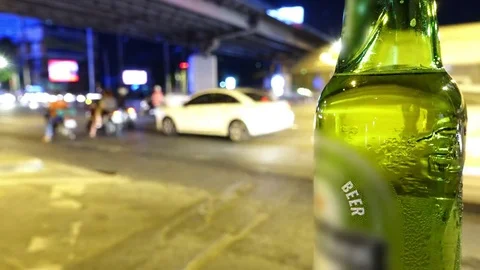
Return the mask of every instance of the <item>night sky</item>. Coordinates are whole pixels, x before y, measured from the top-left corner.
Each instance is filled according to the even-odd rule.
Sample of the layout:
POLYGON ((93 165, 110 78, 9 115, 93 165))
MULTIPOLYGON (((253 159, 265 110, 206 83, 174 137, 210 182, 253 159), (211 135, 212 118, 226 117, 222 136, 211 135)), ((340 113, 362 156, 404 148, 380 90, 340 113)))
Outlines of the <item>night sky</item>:
MULTIPOLYGON (((293 6, 300 5, 305 8, 305 15, 306 23, 316 28, 322 32, 336 38, 340 37, 343 14, 345 0, 263 0, 275 6, 293 6)), ((480 21, 480 0, 437 0, 440 25, 462 23, 467 22, 480 21)))

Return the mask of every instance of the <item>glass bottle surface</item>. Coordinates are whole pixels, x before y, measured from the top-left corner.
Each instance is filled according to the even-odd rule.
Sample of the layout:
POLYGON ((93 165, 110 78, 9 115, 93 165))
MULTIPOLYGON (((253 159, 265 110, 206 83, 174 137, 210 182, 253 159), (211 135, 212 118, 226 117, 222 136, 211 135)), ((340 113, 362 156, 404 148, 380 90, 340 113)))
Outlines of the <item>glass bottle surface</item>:
POLYGON ((436 7, 434 0, 347 0, 346 18, 342 40, 345 45, 337 65, 336 73, 324 90, 318 104, 316 122, 316 139, 315 210, 318 232, 315 269, 366 269, 445 270, 460 269, 460 246, 462 206, 462 172, 464 160, 466 109, 461 95, 455 83, 442 67, 437 36, 436 7), (342 251, 334 251, 334 245, 342 251), (361 38, 362 29, 366 34, 361 38))

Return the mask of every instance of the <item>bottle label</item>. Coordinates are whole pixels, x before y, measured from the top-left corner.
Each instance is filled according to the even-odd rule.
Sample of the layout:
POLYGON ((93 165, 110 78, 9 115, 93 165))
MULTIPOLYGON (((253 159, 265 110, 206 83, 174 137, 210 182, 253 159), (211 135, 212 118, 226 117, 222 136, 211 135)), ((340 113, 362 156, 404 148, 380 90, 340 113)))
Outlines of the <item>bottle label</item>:
MULTIPOLYGON (((340 208, 343 200, 353 199, 355 194, 360 194, 359 190, 353 190, 354 185, 351 181, 342 186, 341 191, 347 194, 344 198, 337 196, 325 181, 318 178, 315 181, 315 188, 314 205, 316 220, 316 233, 315 270, 347 270, 351 269, 366 270, 386 270, 386 257, 387 247, 385 242, 380 239, 342 229, 342 224, 346 223, 346 219, 342 217, 340 208)), ((356 215, 361 216, 366 214, 366 211, 350 211, 350 215, 356 215)), ((359 199, 352 200, 358 204, 359 199)), ((349 203, 350 206, 355 203, 349 203)))
POLYGON ((360 233, 355 233, 340 229, 325 222, 318 221, 316 225, 317 235, 319 239, 316 246, 316 266, 315 270, 325 269, 326 270, 348 270, 352 269, 363 270, 386 270, 386 262, 387 248, 386 244, 383 240, 370 237, 360 233))
POLYGON ((395 221, 397 207, 394 203, 397 199, 385 180, 363 159, 354 151, 335 142, 322 138, 316 140, 316 146, 322 149, 316 157, 316 171, 314 185, 314 203, 316 234, 314 270, 389 270, 390 243, 386 240, 391 238, 392 232, 397 233, 395 221))

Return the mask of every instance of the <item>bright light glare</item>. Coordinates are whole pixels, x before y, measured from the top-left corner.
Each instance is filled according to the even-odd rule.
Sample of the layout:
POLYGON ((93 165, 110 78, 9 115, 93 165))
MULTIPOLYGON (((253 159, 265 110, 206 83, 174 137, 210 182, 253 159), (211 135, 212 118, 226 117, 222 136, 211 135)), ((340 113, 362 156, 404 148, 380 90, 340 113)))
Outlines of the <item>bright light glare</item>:
POLYGON ((11 110, 15 108, 16 97, 13 94, 7 93, 0 95, 0 110, 11 110))
POLYGON ((299 6, 294 6, 296 7, 284 7, 277 9, 267 10, 266 14, 280 21, 284 22, 288 24, 301 24, 304 22, 305 12, 303 7, 299 6))
POLYGON ((39 104, 36 102, 31 102, 29 103, 29 107, 31 110, 35 110, 39 108, 39 104))
POLYGON ((2 69, 8 67, 9 64, 7 59, 5 57, 1 56, 0 57, 0 69, 2 69))
POLYGON ((136 110, 132 107, 131 107, 127 109, 127 112, 130 118, 133 120, 137 119, 137 115, 136 110))
POLYGON ((13 94, 7 93, 0 95, 0 103, 5 104, 11 104, 16 102, 16 98, 13 94))
POLYGON ((231 90, 235 89, 236 87, 236 83, 237 85, 236 79, 232 77, 227 77, 225 81, 225 85, 226 89, 231 90))
POLYGON ((332 55, 333 54, 326 52, 322 52, 320 56, 320 60, 325 64, 331 66, 335 66, 337 61, 332 55))
POLYGON ((77 95, 76 100, 78 103, 82 103, 85 102, 86 98, 84 95, 77 95))
POLYGON ((339 40, 337 41, 332 44, 332 48, 330 49, 334 50, 332 51, 338 54, 341 52, 342 48, 342 42, 343 41, 339 40))
POLYGON ((58 101, 58 97, 55 95, 49 95, 48 100, 48 102, 54 102, 58 101))
POLYGON ((304 88, 298 88, 297 91, 298 94, 303 96, 312 97, 313 95, 312 91, 310 89, 304 88))
POLYGON ((222 88, 225 88, 226 86, 226 85, 225 81, 221 81, 223 82, 220 82, 219 86, 222 88))
POLYGON ((114 111, 114 112, 111 118, 112 122, 116 124, 119 124, 123 122, 123 116, 121 112, 119 111, 114 111))
POLYGON ((77 127, 77 123, 75 119, 68 119, 66 120, 65 120, 64 124, 65 128, 71 129, 75 129, 77 127))
MULTIPOLYGON (((474 158, 480 157, 480 138, 473 138, 467 135, 467 150, 468 154, 467 158, 471 156, 472 157, 476 157, 474 158)), ((469 131, 471 132, 474 130, 472 129, 469 131)))
POLYGON ((64 99, 65 102, 70 103, 75 101, 76 99, 74 95, 70 93, 66 93, 68 94, 65 94, 64 99))
POLYGON ((278 75, 274 75, 271 80, 271 84, 272 90, 275 96, 279 97, 283 95, 285 91, 285 79, 282 75, 276 74, 278 75))
POLYGON ((480 176, 480 167, 465 167, 463 171, 463 175, 468 176, 480 176))
POLYGON ((15 108, 15 103, 0 103, 0 110, 4 110, 6 111, 11 110, 15 108))
POLYGON ((77 62, 73 60, 48 60, 48 74, 50 82, 79 82, 78 70, 79 72, 79 67, 77 62))
POLYGON ((91 93, 87 94, 86 98, 90 100, 100 100, 102 97, 102 95, 98 93, 91 93))

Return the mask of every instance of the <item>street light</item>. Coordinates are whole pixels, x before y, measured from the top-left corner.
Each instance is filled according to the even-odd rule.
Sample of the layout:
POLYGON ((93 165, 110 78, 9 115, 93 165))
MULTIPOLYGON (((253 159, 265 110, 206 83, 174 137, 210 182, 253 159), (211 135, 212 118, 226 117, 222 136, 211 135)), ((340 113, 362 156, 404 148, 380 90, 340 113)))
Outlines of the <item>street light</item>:
POLYGON ((273 92, 275 96, 279 97, 283 95, 285 91, 285 78, 281 75, 279 74, 275 74, 271 79, 271 87, 273 92))
POLYGON ((226 89, 231 90, 235 89, 237 85, 237 82, 235 78, 233 77, 227 77, 225 80, 225 85, 226 89))
POLYGON ((9 64, 7 59, 4 56, 0 56, 0 69, 6 68, 9 64))

